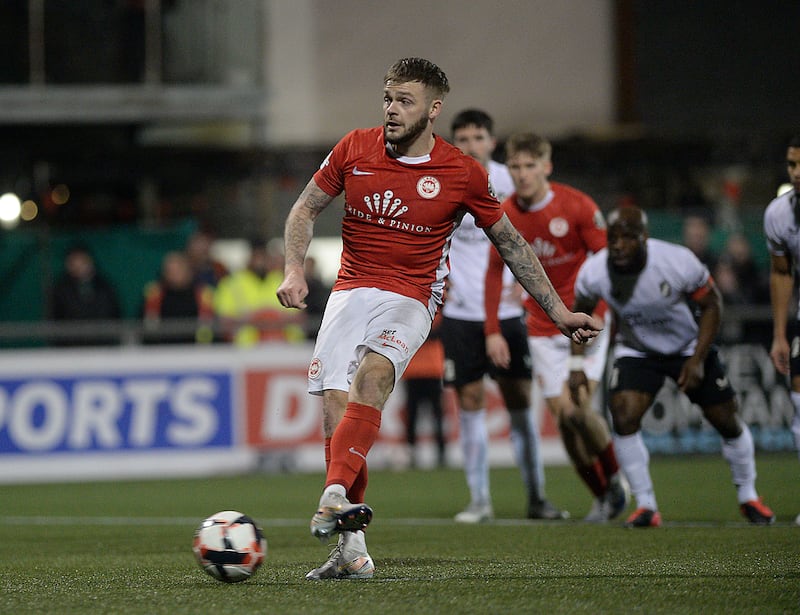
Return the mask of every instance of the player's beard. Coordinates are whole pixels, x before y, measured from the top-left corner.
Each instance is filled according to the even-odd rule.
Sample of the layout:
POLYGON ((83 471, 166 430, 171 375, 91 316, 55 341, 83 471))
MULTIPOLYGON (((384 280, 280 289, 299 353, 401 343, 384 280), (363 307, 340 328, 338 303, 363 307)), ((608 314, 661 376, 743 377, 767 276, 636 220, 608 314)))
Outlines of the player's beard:
POLYGON ((399 147, 406 146, 414 142, 427 128, 429 120, 427 115, 424 115, 416 122, 407 128, 405 132, 397 136, 389 137, 386 130, 386 126, 384 124, 384 136, 385 140, 397 149, 399 147))

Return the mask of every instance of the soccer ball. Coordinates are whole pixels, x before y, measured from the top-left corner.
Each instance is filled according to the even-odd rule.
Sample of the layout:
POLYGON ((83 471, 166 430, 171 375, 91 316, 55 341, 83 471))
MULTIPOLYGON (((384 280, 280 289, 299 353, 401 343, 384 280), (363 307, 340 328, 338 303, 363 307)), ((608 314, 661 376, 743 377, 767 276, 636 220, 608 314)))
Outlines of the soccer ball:
POLYGON ((205 519, 195 531, 193 543, 193 551, 201 568, 212 577, 222 582, 233 583, 243 581, 251 577, 261 565, 267 554, 267 542, 261 529, 252 518, 240 512, 228 510, 219 512, 205 519))

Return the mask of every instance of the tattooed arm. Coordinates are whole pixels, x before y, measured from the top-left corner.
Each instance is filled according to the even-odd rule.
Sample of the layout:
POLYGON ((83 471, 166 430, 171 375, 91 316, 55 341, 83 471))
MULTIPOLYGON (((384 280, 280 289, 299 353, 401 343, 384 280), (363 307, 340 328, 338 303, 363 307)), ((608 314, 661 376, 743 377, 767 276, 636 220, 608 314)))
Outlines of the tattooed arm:
POLYGON ((485 230, 487 235, 517 279, 530 296, 534 298, 563 334, 578 343, 582 343, 596 336, 604 324, 586 314, 571 312, 565 305, 553 286, 532 248, 504 214, 500 220, 485 230))
POLYGON ((309 244, 313 236, 314 223, 319 214, 326 208, 333 198, 321 189, 312 178, 308 183, 292 207, 286 221, 284 234, 285 254, 285 264, 284 279, 277 291, 277 296, 284 307, 306 308, 305 299, 308 293, 308 288, 304 273, 304 263, 309 244))

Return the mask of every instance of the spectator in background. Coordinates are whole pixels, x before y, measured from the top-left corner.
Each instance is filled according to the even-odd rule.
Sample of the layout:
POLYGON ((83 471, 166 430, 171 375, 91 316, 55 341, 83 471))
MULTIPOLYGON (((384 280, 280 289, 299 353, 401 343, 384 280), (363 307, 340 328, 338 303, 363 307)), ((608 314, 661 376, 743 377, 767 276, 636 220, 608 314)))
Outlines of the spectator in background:
POLYGON ((743 295, 744 302, 748 304, 769 304, 769 283, 768 272, 760 267, 754 257, 751 243, 744 234, 736 232, 729 235, 724 248, 718 259, 718 264, 724 264, 730 268, 743 295))
POLYGON ((412 467, 416 466, 417 423, 420 410, 427 406, 432 417, 437 449, 437 465, 443 468, 446 464, 446 441, 444 431, 442 395, 445 356, 443 346, 438 331, 441 320, 441 312, 435 318, 428 338, 412 358, 402 378, 405 385, 406 397, 406 433, 412 467))
POLYGON ((746 236, 740 233, 732 233, 728 237, 725 247, 719 257, 712 273, 726 307, 739 308, 725 311, 720 332, 720 342, 736 344, 748 343, 761 344, 769 348, 771 336, 771 323, 764 320, 746 308, 756 305, 767 305, 769 301, 769 281, 768 272, 760 268, 753 257, 751 245, 746 236))
POLYGON ((689 248, 700 261, 713 271, 716 265, 717 258, 713 253, 710 246, 711 240, 711 218, 703 213, 699 212, 692 212, 687 214, 684 220, 682 230, 682 237, 683 245, 689 248))
POLYGON ((725 306, 745 306, 749 304, 748 293, 746 287, 739 278, 733 265, 729 259, 723 258, 718 261, 716 266, 713 271, 713 276, 722 297, 725 306))
POLYGON ((164 255, 159 279, 147 284, 145 288, 142 315, 145 328, 144 343, 210 343, 213 339, 213 318, 212 287, 194 281, 193 272, 188 256, 184 252, 173 251, 164 255))
MULTIPOLYGON (((66 252, 64 262, 64 270, 56 282, 51 294, 51 319, 58 322, 71 321, 98 321, 117 320, 121 318, 121 310, 117 292, 109 280, 97 271, 95 260, 88 247, 82 244, 73 244, 66 252)), ((53 341, 58 346, 79 346, 105 344, 116 344, 117 340, 107 337, 93 338, 84 334, 73 337, 60 337, 53 341)))
POLYGON ((229 274, 220 281, 214 293, 214 309, 226 339, 240 346, 251 346, 268 341, 280 341, 299 342, 307 339, 303 327, 304 313, 284 308, 275 294, 283 279, 283 253, 278 243, 267 244, 261 240, 253 240, 250 244, 250 252, 246 268, 229 274))
POLYGON ((225 265, 212 257, 211 250, 213 242, 213 237, 205 231, 198 230, 189 237, 185 246, 185 250, 192 268, 195 282, 212 287, 216 287, 220 280, 229 273, 225 265))

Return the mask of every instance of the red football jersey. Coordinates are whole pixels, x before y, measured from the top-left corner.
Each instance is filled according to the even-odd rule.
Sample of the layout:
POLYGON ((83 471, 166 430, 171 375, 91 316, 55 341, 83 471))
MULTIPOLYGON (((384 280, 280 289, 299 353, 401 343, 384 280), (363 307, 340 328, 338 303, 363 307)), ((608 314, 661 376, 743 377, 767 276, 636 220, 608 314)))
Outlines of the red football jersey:
MULTIPOLYGON (((555 289, 568 308, 572 308, 574 301, 574 284, 579 270, 589 252, 596 252, 606 246, 606 228, 604 219, 596 203, 586 194, 567 185, 551 182, 552 199, 541 206, 534 205, 530 210, 522 209, 514 193, 501 204, 512 223, 529 243, 540 260, 555 289)), ((486 334, 500 331, 497 312, 502 282, 503 262, 496 251, 492 251, 486 278, 486 334)), ((559 334, 558 329, 533 298, 527 297, 526 302, 528 334, 534 336, 547 336, 559 334)))
POLYGON ((335 146, 313 177, 317 185, 329 195, 335 196, 344 191, 345 203, 342 231, 343 249, 340 268, 333 290, 372 287, 399 293, 418 300, 430 307, 441 303, 444 280, 448 272, 447 257, 451 237, 464 212, 472 213, 479 227, 491 226, 502 217, 502 210, 490 187, 487 172, 479 163, 437 136, 430 155, 417 158, 393 157, 386 148, 382 127, 351 131, 335 146))

